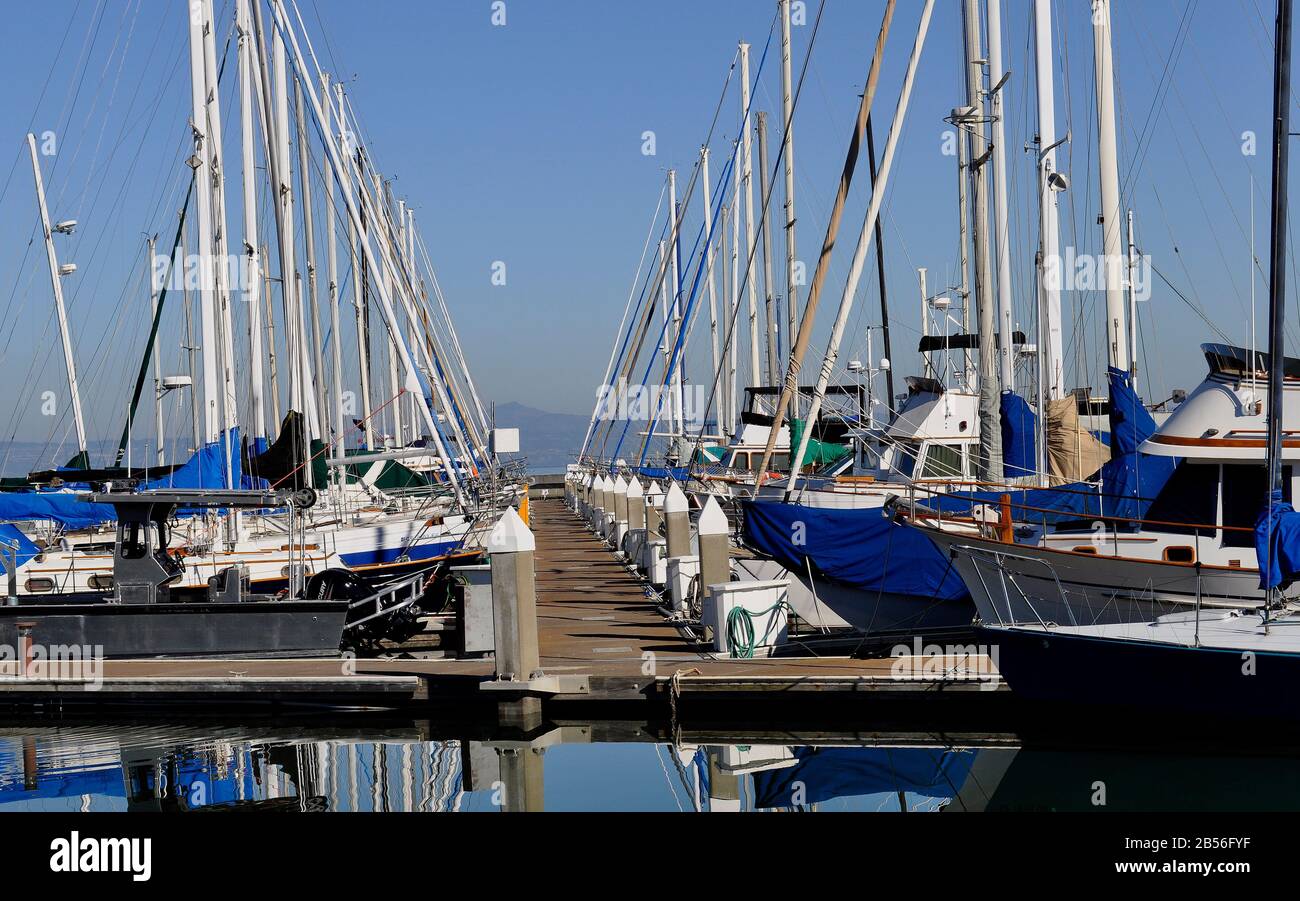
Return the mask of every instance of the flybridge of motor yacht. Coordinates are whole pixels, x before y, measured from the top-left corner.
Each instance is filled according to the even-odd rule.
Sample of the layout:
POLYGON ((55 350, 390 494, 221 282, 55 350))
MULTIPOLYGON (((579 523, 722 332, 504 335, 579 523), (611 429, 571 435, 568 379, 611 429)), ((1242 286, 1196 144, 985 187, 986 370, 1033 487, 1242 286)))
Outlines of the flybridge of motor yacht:
MULTIPOLYGON (((1209 369, 1208 376, 1169 417, 1141 448, 1144 453, 1208 463, 1263 463, 1266 448, 1269 358, 1266 353, 1223 344, 1202 344, 1209 369)), ((1294 404, 1283 404, 1283 460, 1300 461, 1300 409, 1294 404)), ((1300 360, 1285 357, 1283 367, 1284 391, 1300 391, 1300 360)))

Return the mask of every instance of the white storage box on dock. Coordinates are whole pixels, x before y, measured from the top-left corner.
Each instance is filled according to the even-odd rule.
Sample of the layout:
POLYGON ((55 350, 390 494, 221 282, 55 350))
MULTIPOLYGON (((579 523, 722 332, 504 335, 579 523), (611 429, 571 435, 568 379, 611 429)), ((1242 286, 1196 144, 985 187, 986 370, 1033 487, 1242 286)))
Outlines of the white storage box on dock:
POLYGON ((673 612, 686 612, 691 582, 700 572, 699 556, 692 556, 672 558, 667 559, 667 583, 669 587, 672 604, 673 612))
POLYGON ((491 567, 487 564, 451 567, 451 575, 463 583, 463 603, 461 629, 462 635, 462 653, 473 654, 494 652, 495 648, 491 567))
POLYGON ((773 646, 785 643, 788 638, 788 606, 789 580, 730 582, 707 586, 701 623, 712 627, 715 651, 731 656, 732 650, 727 646, 728 636, 727 624, 733 608, 740 607, 747 611, 753 627, 753 644, 755 656, 762 656, 773 646))
POLYGON ((666 539, 655 537, 644 543, 640 568, 651 583, 657 586, 663 586, 667 581, 667 571, 665 557, 666 539))

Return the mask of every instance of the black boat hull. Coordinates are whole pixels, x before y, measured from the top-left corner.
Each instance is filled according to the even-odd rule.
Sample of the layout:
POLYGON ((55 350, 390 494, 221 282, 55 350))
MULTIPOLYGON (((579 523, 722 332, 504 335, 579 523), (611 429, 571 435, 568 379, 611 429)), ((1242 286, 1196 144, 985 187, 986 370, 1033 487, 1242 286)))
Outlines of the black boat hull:
POLYGON ((175 602, 152 604, 115 604, 102 602, 36 603, 0 607, 0 645, 17 650, 20 623, 31 623, 30 640, 47 654, 58 654, 57 649, 72 647, 108 659, 164 657, 281 657, 329 656, 338 654, 348 605, 346 600, 288 600, 235 603, 175 602))
POLYGON ((996 650, 996 666, 1017 696, 1038 701, 1117 709, 1146 716, 1173 713, 1189 713, 1224 718, 1255 718, 1300 721, 1300 696, 1294 689, 1300 682, 1300 654, 1252 652, 1248 655, 1241 650, 1205 648, 1028 629, 986 627, 979 630, 980 640, 996 650))

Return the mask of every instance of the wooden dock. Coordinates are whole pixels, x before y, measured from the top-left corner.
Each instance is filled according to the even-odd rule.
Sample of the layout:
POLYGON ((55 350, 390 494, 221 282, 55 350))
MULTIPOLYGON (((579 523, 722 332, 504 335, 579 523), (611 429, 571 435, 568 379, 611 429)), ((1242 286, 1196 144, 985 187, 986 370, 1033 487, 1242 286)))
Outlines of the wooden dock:
MULTIPOLYGON (((777 707, 856 717, 885 705, 930 706, 930 702, 972 704, 986 710, 990 702, 1006 703, 1006 686, 998 679, 965 677, 963 667, 987 674, 987 660, 943 661, 940 677, 895 677, 897 658, 799 657, 721 659, 692 641, 658 611, 658 598, 564 504, 561 496, 532 502, 539 648, 543 673, 552 680, 540 691, 545 706, 568 716, 598 715, 599 710, 651 704, 677 718, 689 710, 760 720, 777 707)), ((203 705, 254 710, 299 705, 338 708, 402 708, 454 704, 495 704, 510 691, 494 683, 492 659, 333 659, 299 660, 138 660, 101 662, 78 678, 44 678, 41 670, 19 679, 13 661, 0 662, 0 709, 39 706, 43 708, 203 705)))

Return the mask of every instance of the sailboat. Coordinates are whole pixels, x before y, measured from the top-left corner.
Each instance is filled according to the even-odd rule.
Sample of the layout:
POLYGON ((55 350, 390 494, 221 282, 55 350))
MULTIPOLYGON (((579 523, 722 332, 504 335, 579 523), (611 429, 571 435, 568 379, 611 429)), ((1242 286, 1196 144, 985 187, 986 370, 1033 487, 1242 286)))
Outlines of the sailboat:
POLYGON ((73 469, 0 496, 0 520, 18 527, 7 532, 16 548, 19 596, 112 591, 112 512, 82 501, 77 493, 103 486, 172 489, 290 488, 312 493, 296 520, 277 509, 180 515, 169 531, 170 553, 185 564, 174 590, 202 594, 214 575, 237 564, 259 590, 292 589, 311 574, 336 567, 377 579, 391 579, 438 564, 465 550, 475 553, 498 513, 517 493, 517 473, 502 465, 486 446, 489 426, 409 206, 392 201, 391 187, 376 171, 345 92, 319 69, 302 24, 282 1, 239 0, 235 13, 242 151, 243 260, 248 277, 236 285, 228 268, 225 174, 237 168, 221 157, 221 73, 213 34, 219 31, 210 0, 188 5, 194 173, 173 248, 159 255, 172 271, 191 223, 197 233, 199 315, 202 374, 187 381, 194 413, 194 456, 184 463, 141 468, 130 466, 129 439, 151 358, 156 379, 159 465, 162 461, 162 395, 165 387, 158 363, 158 326, 165 312, 167 281, 151 283, 152 325, 117 456, 106 469, 90 470, 54 249, 51 227, 35 150, 33 164, 81 451, 73 469), (344 406, 339 238, 350 252, 362 390, 359 420, 344 406), (274 326, 270 273, 257 229, 258 185, 265 168, 279 254, 283 349, 262 328, 274 326), (328 238, 325 289, 318 293, 310 147, 317 145, 328 238), (232 311, 236 298, 248 301, 248 385, 236 383, 232 311), (267 422, 280 418, 277 356, 287 383, 288 409, 275 442, 268 443, 267 422), (370 353, 376 343, 389 365, 388 386, 372 385, 370 353), (331 340, 326 342, 319 293, 327 295, 331 340), (331 385, 324 362, 325 346, 332 350, 331 385), (369 327, 374 311, 383 323, 383 334, 369 327), (304 260, 294 236, 299 213, 304 260), (289 156, 291 135, 296 135, 297 164, 289 156), (264 362, 270 362, 270 386, 264 380, 264 362))
MULTIPOLYGON (((1198 391, 1201 400, 1181 418, 1177 413, 1149 444, 1216 452, 1264 475, 1245 482, 1256 508, 1263 504, 1254 531, 1257 569, 1236 581, 1255 581, 1254 604, 1208 606, 1199 595, 1184 612, 1141 621, 1094 624, 1074 621, 986 622, 983 628, 1000 649, 999 669, 1017 693, 1030 698, 1151 711, 1169 710, 1221 716, 1295 720, 1300 711, 1293 687, 1300 676, 1300 614, 1283 589, 1300 576, 1297 553, 1300 517, 1285 499, 1290 441, 1284 414, 1294 363, 1283 358, 1292 30, 1292 0, 1278 0, 1276 16, 1268 354, 1259 355, 1213 350, 1212 376, 1198 391), (1267 389, 1251 385, 1257 400, 1225 411, 1223 402, 1243 386, 1221 376, 1236 366, 1238 376, 1266 375, 1267 389), (1191 436, 1185 426, 1193 421, 1209 427, 1191 436)), ((999 593, 1020 595, 1033 610, 1066 601, 1065 587, 1031 587, 1005 560, 999 567, 999 593)), ((1117 562, 1099 557, 1077 568, 1079 576, 1109 587, 1117 562)), ((1186 581, 1185 566, 1167 562, 1150 565, 1157 582, 1167 573, 1186 581)), ((982 552, 955 547, 956 560, 971 560, 982 552)))

